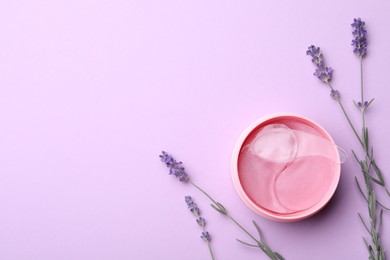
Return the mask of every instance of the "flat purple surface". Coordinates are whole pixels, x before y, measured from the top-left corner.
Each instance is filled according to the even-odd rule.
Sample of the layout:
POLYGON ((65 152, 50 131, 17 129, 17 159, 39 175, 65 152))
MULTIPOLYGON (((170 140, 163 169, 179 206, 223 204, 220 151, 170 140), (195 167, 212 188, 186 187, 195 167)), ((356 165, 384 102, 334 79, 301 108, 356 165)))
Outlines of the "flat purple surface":
MULTIPOLYGON (((61 1, 1 1, 0 9, 0 258, 8 260, 41 259, 209 259, 207 246, 200 238, 200 230, 184 202, 184 195, 192 195, 207 220, 216 259, 267 259, 261 251, 240 245, 235 239, 250 240, 239 229, 209 206, 209 201, 191 186, 177 182, 157 158, 161 150, 166 150, 184 163, 193 181, 203 187, 227 208, 248 230, 255 233, 251 220, 257 220, 269 245, 288 259, 368 259, 362 237, 369 237, 357 216, 358 211, 367 218, 367 208, 354 183, 355 175, 361 180, 361 173, 350 152, 351 148, 361 151, 336 102, 331 99, 327 87, 312 76, 314 68, 305 52, 311 43, 322 47, 327 64, 334 68, 334 85, 340 92, 354 123, 360 125, 360 117, 351 100, 360 98, 359 62, 352 52, 350 25, 354 17, 361 17, 367 24, 369 46, 365 66, 366 97, 376 99, 366 116, 378 163, 390 184, 389 137, 389 88, 390 34, 388 18, 390 4, 385 1, 328 1, 321 4, 313 1, 61 1), (315 120, 329 132, 340 147, 348 151, 349 159, 343 166, 340 184, 330 204, 318 214, 304 221, 293 223, 279 223, 261 218, 244 205, 234 190, 230 173, 231 153, 237 138, 250 123, 263 116, 276 112, 297 113, 315 120)), ((385 212, 382 239, 385 249, 390 250, 390 214, 385 212)))

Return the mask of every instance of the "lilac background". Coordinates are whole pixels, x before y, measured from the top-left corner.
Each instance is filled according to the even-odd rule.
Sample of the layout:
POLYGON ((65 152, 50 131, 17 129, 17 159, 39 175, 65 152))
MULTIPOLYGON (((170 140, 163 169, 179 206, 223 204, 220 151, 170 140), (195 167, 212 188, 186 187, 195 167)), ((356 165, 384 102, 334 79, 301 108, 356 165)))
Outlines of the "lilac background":
MULTIPOLYGON (((247 237, 231 223, 209 207, 209 201, 192 187, 177 182, 158 159, 159 152, 164 149, 183 161, 193 180, 222 202, 243 225, 254 232, 250 222, 254 218, 261 227, 270 246, 289 259, 368 259, 361 235, 367 236, 357 216, 357 212, 367 215, 365 205, 354 184, 354 175, 360 176, 359 168, 351 156, 342 167, 342 176, 337 192, 329 205, 315 217, 296 223, 273 222, 256 215, 243 204, 233 189, 230 173, 230 157, 236 139, 251 122, 265 115, 276 112, 289 112, 302 114, 321 124, 345 150, 359 148, 338 106, 330 99, 328 89, 312 76, 314 67, 304 52, 311 43, 322 46, 327 63, 335 69, 334 82, 356 124, 360 123, 358 114, 350 100, 359 98, 359 62, 352 52, 350 24, 355 16, 366 20, 369 37, 369 53, 365 62, 366 96, 377 98, 366 116, 377 159, 390 184, 389 137, 388 71, 390 32, 388 28, 390 5, 387 1, 203 1, 0 1, 0 259, 209 259, 207 248, 200 238, 200 230, 185 205, 184 195, 191 194, 208 220, 208 228, 213 237, 212 245, 217 259, 267 259, 261 251, 238 244, 235 237, 248 241, 247 237)), ((390 233, 390 214, 384 213, 383 233, 390 233)), ((390 236, 382 238, 385 248, 390 251, 390 236)))

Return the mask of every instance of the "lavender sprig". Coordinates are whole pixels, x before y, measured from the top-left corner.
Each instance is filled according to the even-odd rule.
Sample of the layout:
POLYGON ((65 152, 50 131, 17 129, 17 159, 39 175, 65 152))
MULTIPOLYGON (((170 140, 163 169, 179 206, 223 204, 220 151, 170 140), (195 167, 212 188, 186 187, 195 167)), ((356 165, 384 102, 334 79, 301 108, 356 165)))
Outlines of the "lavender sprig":
POLYGON ((173 156, 171 156, 165 152, 162 152, 162 155, 158 156, 160 157, 162 162, 164 162, 169 169, 169 173, 170 175, 174 175, 179 181, 184 182, 188 182, 189 180, 189 178, 186 172, 182 162, 178 162, 171 157, 173 156))
MULTIPOLYGON (((366 38, 367 32, 365 28, 365 22, 359 18, 355 18, 353 23, 351 25, 353 29, 352 33, 354 37, 352 44, 354 48, 353 52, 360 58, 360 83, 361 101, 356 103, 357 102, 353 101, 361 113, 362 121, 362 130, 363 148, 365 155, 365 159, 360 161, 354 152, 354 155, 360 166, 363 173, 367 192, 367 198, 363 195, 368 203, 368 209, 370 220, 370 227, 369 229, 360 214, 358 214, 363 224, 371 236, 371 240, 374 248, 363 238, 370 256, 368 257, 371 259, 385 259, 384 249, 380 242, 379 235, 380 227, 381 229, 383 209, 380 210, 379 216, 380 220, 377 228, 378 211, 376 207, 378 203, 376 199, 375 193, 372 187, 372 182, 375 182, 383 186, 386 191, 388 192, 383 179, 382 174, 372 157, 372 150, 370 154, 368 130, 365 121, 365 111, 375 99, 371 99, 368 103, 364 98, 363 62, 363 58, 366 56, 367 50, 367 40, 366 38), (372 164, 379 180, 371 178, 370 169, 372 164)), ((355 178, 359 190, 362 190, 356 176, 355 178)))
POLYGON ((308 48, 306 54, 311 56, 312 58, 312 62, 316 65, 316 69, 313 75, 317 77, 322 81, 326 83, 330 82, 332 77, 333 69, 330 67, 326 67, 323 58, 323 56, 319 47, 314 47, 316 46, 312 45, 308 48))
POLYGON ((364 27, 365 23, 359 18, 354 20, 353 26, 353 35, 355 38, 351 41, 354 48, 354 52, 360 59, 361 89, 361 102, 354 102, 361 112, 362 116, 362 133, 360 137, 351 121, 341 101, 339 92, 333 88, 330 82, 332 76, 324 77, 323 74, 327 71, 323 59, 323 55, 318 47, 310 46, 305 54, 312 56, 312 61, 316 66, 315 76, 328 85, 331 90, 331 97, 337 101, 355 135, 362 146, 365 158, 364 160, 359 159, 354 151, 352 151, 356 159, 360 166, 366 186, 367 197, 364 193, 356 176, 355 180, 358 188, 368 204, 368 209, 370 220, 370 227, 368 227, 360 214, 358 215, 371 237, 372 246, 363 238, 370 256, 369 259, 380 260, 385 258, 384 250, 379 237, 382 221, 383 209, 388 209, 377 201, 375 193, 372 186, 373 182, 383 187, 390 197, 390 194, 386 187, 382 173, 375 161, 373 155, 373 147, 370 148, 368 130, 365 123, 365 112, 374 100, 373 98, 368 102, 364 100, 363 73, 363 59, 367 52, 366 31, 364 27), (377 178, 374 178, 370 173, 373 169, 376 174, 377 178), (377 205, 382 207, 379 214, 379 223, 378 220, 378 214, 377 205), (321 63, 318 61, 320 56, 321 63), (326 71, 321 73, 317 71, 326 71))
POLYGON ((352 33, 354 37, 354 38, 351 45, 355 46, 354 47, 354 53, 358 55, 361 59, 362 58, 366 55, 367 49, 367 41, 366 36, 367 32, 364 27, 366 23, 359 18, 355 18, 353 23, 351 25, 354 29, 352 33))
POLYGON ((200 227, 201 225, 203 231, 201 237, 207 243, 211 257, 214 260, 214 257, 210 242, 211 238, 210 234, 206 230, 205 228, 206 222, 204 218, 200 216, 200 211, 197 205, 193 200, 191 196, 185 196, 185 201, 189 209, 197 219, 196 220, 196 221, 200 227))
MULTIPOLYGON (((211 207, 221 214, 226 216, 242 230, 246 234, 253 240, 255 244, 247 243, 237 239, 237 241, 246 245, 260 248, 270 259, 275 260, 284 260, 283 256, 282 256, 277 252, 273 251, 264 241, 261 234, 259 226, 257 225, 255 221, 252 221, 259 235, 260 239, 255 238, 252 234, 247 231, 237 220, 235 220, 222 204, 218 202, 214 199, 206 192, 201 188, 191 181, 183 166, 182 162, 178 162, 170 155, 164 151, 159 156, 161 160, 169 169, 169 173, 177 177, 180 181, 185 183, 189 183, 197 189, 212 201, 211 207)), ((210 237, 208 233, 205 233, 201 235, 203 239, 209 239, 210 237)))

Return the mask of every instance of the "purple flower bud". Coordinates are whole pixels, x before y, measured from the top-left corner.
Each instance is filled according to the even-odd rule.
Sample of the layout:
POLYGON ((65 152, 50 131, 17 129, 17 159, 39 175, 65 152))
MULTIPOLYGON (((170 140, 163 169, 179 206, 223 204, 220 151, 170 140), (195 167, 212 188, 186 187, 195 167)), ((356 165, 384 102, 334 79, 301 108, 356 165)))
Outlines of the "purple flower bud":
POLYGON ((197 217, 200 216, 200 210, 199 209, 196 205, 190 209, 193 214, 197 217))
POLYGON ((312 62, 316 65, 316 69, 313 75, 317 77, 322 81, 326 83, 331 81, 332 77, 333 69, 330 67, 326 67, 323 58, 323 56, 319 47, 314 47, 316 46, 312 45, 308 48, 306 54, 311 56, 312 58, 312 62))
POLYGON ((159 155, 160 158, 162 162, 164 162, 168 167, 173 159, 173 158, 164 151, 163 151, 161 155, 159 155))
POLYGON ((306 53, 306 54, 311 56, 312 58, 312 62, 318 67, 322 67, 323 65, 323 57, 319 47, 315 47, 314 45, 311 45, 308 49, 306 53))
POLYGON ((338 100, 340 99, 340 95, 338 91, 336 90, 332 90, 330 94, 330 95, 333 99, 338 100))
POLYGON ((320 79, 321 81, 325 82, 325 83, 330 81, 332 77, 333 69, 329 67, 326 67, 322 68, 317 68, 313 75, 314 75, 320 79))
POLYGON ((192 197, 190 196, 185 196, 185 201, 187 204, 188 205, 192 204, 193 202, 192 197))
POLYGON ((200 211, 196 203, 194 203, 194 202, 190 196, 185 196, 185 200, 187 204, 187 205, 190 210, 196 217, 200 216, 200 211))
POLYGON ((180 182, 188 182, 189 180, 189 178, 187 174, 182 174, 182 175, 178 177, 180 182))
POLYGON ((209 233, 205 230, 206 220, 202 217, 200 217, 200 211, 196 204, 193 200, 191 196, 185 196, 185 201, 188 207, 193 214, 197 217, 196 222, 197 222, 199 226, 201 226, 203 230, 201 238, 206 241, 210 241, 210 237, 209 233))
POLYGON ((367 109, 367 108, 369 105, 370 104, 366 101, 364 101, 363 104, 361 102, 357 102, 357 106, 360 110, 364 111, 363 110, 367 109))
POLYGON ((366 36, 367 32, 364 27, 365 23, 364 21, 363 21, 359 18, 355 18, 353 23, 351 25, 353 29, 354 29, 352 33, 354 37, 354 38, 351 45, 354 46, 354 50, 353 50, 355 54, 362 58, 366 55, 367 51, 367 43, 366 36))
POLYGON ((354 28, 357 29, 363 29, 363 28, 365 24, 365 22, 360 19, 362 18, 354 18, 354 22, 350 25, 354 28))
POLYGON ((169 174, 174 176, 179 179, 179 181, 183 182, 187 182, 189 181, 189 177, 185 171, 185 169, 182 162, 178 162, 170 155, 163 151, 161 155, 159 155, 160 158, 162 162, 164 162, 169 169, 169 174))
POLYGON ((197 222, 200 226, 204 227, 206 223, 205 219, 202 217, 200 217, 196 220, 197 222))
POLYGON ((211 240, 211 236, 210 236, 209 232, 205 231, 207 232, 202 232, 202 234, 201 238, 205 241, 210 241, 211 240))

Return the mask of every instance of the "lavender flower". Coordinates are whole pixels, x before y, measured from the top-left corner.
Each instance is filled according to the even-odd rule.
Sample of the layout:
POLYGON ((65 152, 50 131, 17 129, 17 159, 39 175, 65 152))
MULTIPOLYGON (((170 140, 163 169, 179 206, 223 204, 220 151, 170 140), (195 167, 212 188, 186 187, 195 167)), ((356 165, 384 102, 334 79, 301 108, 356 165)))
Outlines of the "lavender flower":
POLYGON ((355 18, 352 24, 354 38, 351 43, 354 47, 354 52, 360 59, 360 86, 361 98, 360 102, 353 101, 357 108, 360 110, 362 119, 361 136, 351 122, 350 118, 341 101, 339 92, 333 88, 330 82, 332 71, 325 67, 320 49, 314 46, 310 46, 306 53, 312 57, 312 61, 316 66, 316 70, 315 75, 327 84, 331 90, 330 96, 337 101, 352 130, 363 149, 364 153, 364 159, 360 159, 352 149, 352 153, 360 166, 362 175, 363 175, 366 189, 364 192, 357 177, 354 178, 358 188, 368 205, 368 213, 370 221, 368 226, 362 216, 358 213, 360 219, 371 237, 371 244, 364 238, 363 238, 369 253, 369 259, 385 259, 384 249, 379 235, 382 222, 382 214, 384 209, 389 210, 379 202, 376 197, 376 193, 373 187, 374 183, 380 185, 390 197, 390 191, 387 189, 383 175, 374 158, 373 149, 369 141, 368 127, 366 126, 365 113, 366 110, 374 100, 365 101, 364 96, 363 65, 363 59, 367 52, 367 40, 366 38, 367 32, 364 27, 366 23, 360 19, 355 18), (377 211, 377 205, 383 207, 377 211), (376 176, 371 173, 375 172, 376 176), (379 218, 379 226, 377 221, 379 218))
POLYGON ((312 58, 312 63, 316 65, 316 69, 314 73, 314 76, 318 77, 320 80, 326 83, 330 82, 332 78, 333 69, 330 67, 326 67, 324 62, 322 53, 319 47, 317 47, 313 45, 311 45, 306 52, 306 54, 311 56, 312 58))
POLYGON ((185 171, 185 169, 182 162, 178 162, 170 155, 163 151, 161 155, 159 155, 160 158, 162 162, 164 162, 169 169, 169 174, 172 174, 182 182, 187 182, 189 181, 189 177, 185 171))
POLYGON ((352 40, 352 44, 350 44, 354 46, 354 53, 358 55, 358 56, 362 58, 366 55, 367 49, 367 43, 366 36, 367 32, 364 27, 366 23, 359 18, 355 18, 353 23, 351 25, 353 29, 354 29, 352 33, 355 38, 352 40))
POLYGON ((340 95, 338 91, 336 90, 331 90, 330 96, 334 99, 336 100, 340 99, 340 95))
POLYGON ((190 207, 190 206, 193 202, 192 197, 190 196, 185 196, 185 201, 189 207, 190 207))
POLYGON ((205 226, 206 222, 204 218, 200 216, 200 211, 197 205, 193 200, 191 196, 185 196, 185 201, 188 207, 193 214, 197 217, 196 222, 197 222, 199 226, 201 226, 203 232, 202 233, 201 238, 205 241, 207 242, 208 246, 212 259, 214 259, 214 256, 211 247, 210 243, 211 237, 209 233, 209 232, 206 231, 205 226))
POLYGON ((199 226, 200 225, 202 227, 204 227, 206 223, 205 219, 202 217, 200 217, 196 220, 199 226))
MULTIPOLYGON (((262 239, 258 240, 245 229, 243 227, 238 221, 234 219, 221 203, 218 202, 214 199, 205 191, 200 187, 194 183, 190 179, 185 171, 182 162, 178 162, 170 155, 164 151, 159 156, 162 162, 166 164, 169 169, 169 174, 175 175, 180 181, 189 183, 198 190, 209 199, 212 201, 211 207, 221 214, 226 216, 235 224, 256 243, 254 244, 250 244, 237 239, 237 241, 246 245, 259 248, 268 256, 272 259, 279 260, 285 259, 278 253, 273 251, 262 239)), ((202 227, 203 232, 201 238, 207 242, 208 246, 212 259, 214 258, 210 242, 211 238, 209 233, 205 229, 206 222, 204 218, 200 216, 200 211, 199 209, 190 196, 185 196, 185 201, 188 207, 193 214, 197 217, 196 221, 198 225, 202 227)), ((259 232, 259 236, 261 237, 260 230, 256 222, 252 221, 255 226, 257 231, 259 232)))
POLYGON ((319 47, 315 47, 314 45, 311 45, 308 49, 306 53, 306 54, 311 56, 312 58, 312 62, 318 67, 322 67, 323 65, 323 56, 321 52, 319 47))
POLYGON ((330 82, 332 78, 333 70, 331 67, 326 67, 324 61, 322 53, 319 47, 317 47, 313 45, 311 45, 306 52, 306 54, 311 56, 312 58, 312 62, 316 65, 316 69, 313 75, 328 85, 331 91, 330 96, 334 99, 338 101, 339 101, 340 97, 340 93, 336 90, 334 90, 330 82))
POLYGON ((329 82, 330 81, 332 77, 333 69, 329 67, 324 67, 322 68, 317 68, 315 72, 314 71, 314 75, 318 77, 321 81, 325 82, 329 82))
POLYGON ((210 237, 209 232, 205 231, 207 232, 202 232, 202 234, 201 238, 205 241, 210 241, 211 239, 211 235, 210 237))
POLYGON ((357 108, 363 113, 364 113, 375 99, 374 98, 369 101, 359 102, 357 102, 353 100, 354 103, 357 108))
POLYGON ((197 217, 201 216, 200 215, 200 211, 196 203, 194 203, 191 196, 185 196, 185 200, 187 204, 188 207, 193 214, 197 217))
POLYGON ((362 104, 361 102, 357 102, 357 106, 362 109, 366 108, 368 106, 368 102, 366 101, 362 104))

